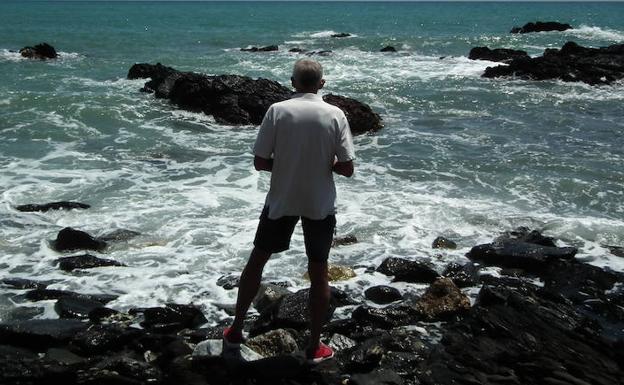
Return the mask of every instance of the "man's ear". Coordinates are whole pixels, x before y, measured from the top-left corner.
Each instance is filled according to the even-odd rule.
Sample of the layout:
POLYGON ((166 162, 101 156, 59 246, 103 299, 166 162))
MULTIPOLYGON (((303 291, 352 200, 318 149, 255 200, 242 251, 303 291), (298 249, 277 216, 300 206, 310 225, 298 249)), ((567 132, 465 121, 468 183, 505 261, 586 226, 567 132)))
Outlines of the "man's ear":
POLYGON ((325 80, 323 79, 321 79, 319 83, 319 87, 318 88, 319 90, 323 88, 325 84, 325 80))

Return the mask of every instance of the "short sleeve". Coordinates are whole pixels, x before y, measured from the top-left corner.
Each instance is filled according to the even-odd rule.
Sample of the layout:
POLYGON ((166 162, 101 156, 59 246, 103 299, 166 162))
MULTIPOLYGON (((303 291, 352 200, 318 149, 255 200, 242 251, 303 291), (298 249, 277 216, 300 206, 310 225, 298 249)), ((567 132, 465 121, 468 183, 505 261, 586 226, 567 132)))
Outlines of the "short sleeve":
POLYGON ((275 131, 274 110, 272 106, 271 106, 266 113, 260 126, 253 150, 254 154, 265 159, 270 159, 274 149, 275 141, 275 131))
POLYGON ((342 113, 338 120, 339 128, 337 137, 336 150, 336 157, 339 162, 345 162, 350 161, 355 159, 355 155, 353 142, 350 128, 346 116, 342 113))

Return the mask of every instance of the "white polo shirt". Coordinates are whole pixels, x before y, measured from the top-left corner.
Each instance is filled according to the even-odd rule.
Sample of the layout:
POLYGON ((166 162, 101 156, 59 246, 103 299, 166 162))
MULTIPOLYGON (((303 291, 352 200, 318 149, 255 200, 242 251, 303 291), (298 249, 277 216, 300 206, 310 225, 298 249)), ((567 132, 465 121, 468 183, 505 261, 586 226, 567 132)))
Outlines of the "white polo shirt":
POLYGON ((335 156, 340 163, 355 159, 353 142, 348 122, 343 112, 337 107, 324 102, 320 94, 300 93, 294 95, 291 99, 273 104, 264 116, 254 147, 254 154, 265 159, 273 158, 273 163, 270 188, 264 205, 269 207, 268 218, 275 219, 284 216, 302 216, 312 219, 318 220, 335 213, 336 192, 332 169, 335 156))

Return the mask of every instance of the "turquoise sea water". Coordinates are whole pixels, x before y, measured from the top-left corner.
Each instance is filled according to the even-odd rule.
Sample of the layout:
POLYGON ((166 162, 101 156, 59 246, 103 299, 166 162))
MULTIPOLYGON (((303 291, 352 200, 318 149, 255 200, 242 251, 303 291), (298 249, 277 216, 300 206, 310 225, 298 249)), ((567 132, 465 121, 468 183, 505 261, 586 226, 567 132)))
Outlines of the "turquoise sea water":
MULTIPOLYGON (((533 56, 569 41, 595 47, 624 42, 624 3, 368 3, 188 2, 31 2, 3 1, 0 10, 0 275, 55 280, 54 288, 121 294, 112 307, 149 306, 171 301, 200 303, 212 321, 225 316, 214 304, 233 302, 235 293, 216 286, 216 277, 240 271, 248 254, 268 183, 268 174, 254 172, 250 153, 257 127, 227 127, 216 124, 210 116, 185 112, 139 91, 144 81, 124 79, 134 62, 159 62, 180 69, 215 74, 233 73, 273 79, 288 85, 292 63, 302 55, 287 52, 291 47, 333 51, 331 55, 318 58, 324 66, 328 92, 350 96, 370 104, 384 118, 385 128, 376 135, 356 137, 357 166, 354 179, 338 179, 338 235, 355 234, 359 244, 333 249, 332 262, 357 266, 358 278, 339 285, 361 289, 388 279, 363 270, 389 256, 428 259, 441 269, 450 261, 465 261, 464 254, 475 244, 489 241, 501 231, 522 225, 536 228, 580 248, 579 258, 624 271, 624 260, 611 255, 603 245, 624 245, 624 83, 598 87, 570 83, 481 79, 480 75, 491 62, 467 60, 470 47, 483 46, 523 49, 533 56), (141 237, 112 247, 104 256, 127 263, 126 268, 102 268, 78 274, 61 273, 52 262, 59 257, 47 244, 64 225, 79 228, 96 235, 121 227, 142 232, 141 237), (13 205, 75 199, 94 206, 84 212, 17 213, 13 205), (510 28, 538 20, 557 20, 577 27, 571 31, 520 35, 509 35, 510 28), (12 51, 46 40, 60 51, 60 59, 51 62, 27 61, 12 51), (440 234, 458 241, 458 251, 433 251, 429 245, 440 234), (240 47, 278 44, 281 50, 271 53, 240 52, 240 47), (386 44, 398 48, 397 55, 377 52, 386 44), (349 39, 330 38, 336 32, 351 32, 349 39)), ((303 241, 298 229, 290 250, 269 263, 266 277, 305 287, 303 241)), ((0 299, 0 319, 14 305, 7 294, 0 299)), ((49 303, 43 316, 54 316, 49 303)), ((421 287, 411 285, 402 289, 418 291, 421 287)))

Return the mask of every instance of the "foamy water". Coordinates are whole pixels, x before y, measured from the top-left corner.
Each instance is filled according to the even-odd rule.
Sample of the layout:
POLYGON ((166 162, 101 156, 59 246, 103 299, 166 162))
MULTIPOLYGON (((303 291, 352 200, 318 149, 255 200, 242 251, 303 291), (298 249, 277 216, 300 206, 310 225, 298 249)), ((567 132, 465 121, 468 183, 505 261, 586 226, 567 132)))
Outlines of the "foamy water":
MULTIPOLYGON (((376 134, 356 137, 356 175, 350 179, 337 177, 338 237, 353 233, 360 242, 332 249, 330 262, 354 266, 358 277, 335 284, 359 296, 369 285, 389 283, 390 277, 364 271, 391 256, 431 261, 440 272, 450 262, 466 262, 465 253, 474 245, 490 241, 502 231, 524 225, 560 239, 559 244, 577 246, 582 260, 624 272, 624 259, 610 255, 605 245, 624 245, 622 147, 623 83, 600 87, 558 82, 481 79, 482 71, 495 63, 466 59, 471 45, 494 44, 540 53, 541 47, 558 46, 576 36, 587 46, 618 43, 624 27, 588 20, 579 30, 522 37, 506 33, 515 21, 498 19, 498 24, 461 25, 451 32, 425 23, 436 15, 435 5, 391 5, 372 5, 365 13, 350 5, 325 5, 350 8, 355 15, 349 22, 330 15, 324 24, 286 25, 282 31, 267 31, 256 16, 286 20, 282 8, 256 8, 247 28, 233 34, 199 28, 189 21, 190 33, 177 31, 175 21, 197 15, 221 19, 250 12, 245 4, 186 4, 173 11, 167 3, 139 12, 127 4, 127 21, 118 21, 113 11, 100 10, 102 17, 117 21, 93 36, 58 35, 52 43, 61 51, 61 60, 51 62, 27 61, 11 51, 21 48, 17 43, 0 47, 0 96, 0 277, 21 277, 52 282, 50 288, 120 295, 110 306, 123 311, 135 306, 156 306, 171 302, 199 304, 212 323, 227 316, 214 305, 234 302, 236 291, 227 291, 215 284, 220 275, 238 274, 246 261, 269 182, 269 174, 253 171, 251 149, 257 132, 254 126, 232 127, 217 124, 211 116, 179 110, 166 101, 138 91, 145 81, 124 79, 133 62, 147 61, 210 74, 232 73, 266 77, 288 84, 293 61, 303 55, 286 52, 291 48, 333 51, 329 56, 316 56, 325 67, 326 91, 364 100, 383 116, 385 128, 376 134), (98 235, 123 227, 142 234, 126 242, 113 243, 101 256, 121 261, 128 267, 109 267, 71 273, 61 272, 53 261, 63 255, 52 250, 48 242, 66 225, 98 235), (72 199, 91 204, 91 209, 42 213, 20 213, 14 205, 72 199), (432 250, 431 241, 441 234, 458 242, 458 250, 432 250), (397 17, 392 30, 372 30, 372 21, 389 12, 397 17), (266 53, 239 52, 238 46, 278 44, 281 51, 266 53), (119 34, 134 29, 137 37, 130 47, 118 47, 119 34), (149 23, 164 10, 170 11, 172 25, 154 26, 149 23), (388 43, 400 51, 395 54, 377 52, 388 43), (352 33, 352 38, 336 39, 329 36, 342 31, 352 33)), ((301 228, 296 229, 290 250, 268 262, 266 280, 289 281, 295 290, 308 284, 303 278, 306 266, 301 228)), ((20 291, 6 291, 11 295, 0 298, 0 318, 13 306, 46 306, 42 317, 55 317, 53 301, 31 304, 13 296, 20 291)), ((7 42, 25 38, 25 31, 3 29, 0 34, 7 42)), ((397 284, 402 291, 420 293, 426 285, 397 284)), ((24 11, 4 6, 6 18, 24 11)), ((461 9, 442 8, 454 18, 461 9)), ((72 14, 69 27, 83 19, 72 14)), ((78 16, 93 10, 82 4, 78 16)), ((299 4, 280 5, 299 10, 299 4)))

